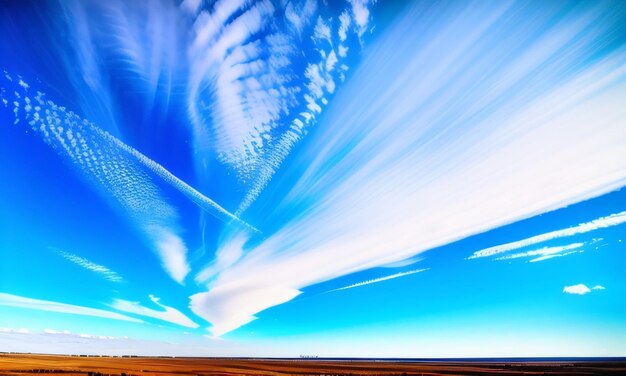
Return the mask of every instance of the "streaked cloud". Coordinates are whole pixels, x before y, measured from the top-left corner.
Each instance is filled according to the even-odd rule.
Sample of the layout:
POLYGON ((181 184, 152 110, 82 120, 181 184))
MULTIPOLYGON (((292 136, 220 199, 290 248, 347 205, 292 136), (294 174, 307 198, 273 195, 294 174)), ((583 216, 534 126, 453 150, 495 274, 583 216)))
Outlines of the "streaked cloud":
POLYGON ((597 286, 592 287, 592 290, 605 290, 606 288, 604 286, 600 285, 595 285, 597 286))
POLYGON ((564 229, 549 232, 531 237, 521 240, 491 247, 474 252, 468 259, 473 259, 493 256, 501 253, 508 252, 536 244, 549 241, 556 239, 582 234, 601 229, 619 225, 626 223, 626 212, 620 212, 604 217, 598 218, 592 221, 583 223, 564 229))
POLYGON ((356 283, 343 287, 332 290, 330 291, 336 291, 350 289, 367 285, 381 282, 402 277, 422 272, 429 269, 417 269, 409 271, 405 272, 401 272, 383 277, 372 279, 356 283))
POLYGON ((57 250, 57 253, 67 260, 81 267, 97 274, 110 281, 115 282, 123 282, 124 280, 119 274, 104 266, 92 262, 82 257, 61 250, 57 250))
POLYGON ((530 260, 529 262, 536 262, 546 260, 550 258, 563 256, 568 255, 574 253, 583 252, 579 251, 571 252, 571 250, 578 249, 584 246, 586 243, 575 243, 563 246, 547 247, 542 248, 500 257, 496 258, 496 260, 509 260, 521 258, 532 257, 537 257, 530 260))
POLYGON ((141 323, 144 321, 114 312, 101 309, 68 304, 52 301, 31 298, 5 293, 0 293, 0 306, 14 307, 44 311, 79 315, 96 317, 110 319, 141 323))
POLYGON ((191 320, 184 314, 175 308, 167 306, 161 303, 159 298, 155 297, 154 295, 149 295, 149 299, 162 310, 157 310, 143 306, 139 303, 120 299, 114 299, 113 303, 110 306, 114 309, 125 312, 138 315, 152 318, 191 328, 196 328, 200 326, 191 320))

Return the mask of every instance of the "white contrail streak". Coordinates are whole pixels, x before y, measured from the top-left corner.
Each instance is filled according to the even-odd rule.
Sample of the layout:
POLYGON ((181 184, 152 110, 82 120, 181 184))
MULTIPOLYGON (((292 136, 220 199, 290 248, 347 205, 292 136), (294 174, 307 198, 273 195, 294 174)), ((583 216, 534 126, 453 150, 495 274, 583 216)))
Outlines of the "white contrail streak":
POLYGON ((596 230, 610 227, 626 223, 626 211, 618 213, 608 216, 599 218, 589 222, 584 223, 564 229, 549 232, 517 241, 491 247, 477 251, 466 259, 473 259, 492 256, 502 253, 522 248, 528 246, 560 238, 582 234, 596 230))
POLYGON ((356 283, 343 287, 331 290, 328 292, 350 289, 367 285, 381 282, 402 277, 422 272, 428 270, 427 268, 425 269, 418 269, 405 272, 401 272, 383 277, 377 278, 356 283))
POLYGON ((139 162, 176 189, 205 211, 224 222, 229 223, 233 222, 246 228, 256 233, 260 233, 260 231, 231 213, 211 199, 207 197, 185 182, 171 173, 161 165, 149 158, 132 147, 122 142, 104 130, 94 127, 95 132, 135 158, 139 162))

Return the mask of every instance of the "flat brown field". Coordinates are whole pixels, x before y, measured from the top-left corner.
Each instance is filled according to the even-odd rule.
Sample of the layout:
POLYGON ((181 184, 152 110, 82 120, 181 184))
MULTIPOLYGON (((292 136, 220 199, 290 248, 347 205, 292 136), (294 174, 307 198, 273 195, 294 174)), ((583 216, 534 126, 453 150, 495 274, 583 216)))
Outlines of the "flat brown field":
POLYGON ((103 357, 88 357, 18 354, 0 354, 0 376, 26 376, 36 373, 50 373, 64 376, 83 375, 100 376, 96 374, 109 375, 145 376, 174 374, 181 375, 362 375, 626 375, 626 362, 520 362, 466 363, 446 362, 416 363, 357 361, 292 360, 232 359, 209 358, 103 357))

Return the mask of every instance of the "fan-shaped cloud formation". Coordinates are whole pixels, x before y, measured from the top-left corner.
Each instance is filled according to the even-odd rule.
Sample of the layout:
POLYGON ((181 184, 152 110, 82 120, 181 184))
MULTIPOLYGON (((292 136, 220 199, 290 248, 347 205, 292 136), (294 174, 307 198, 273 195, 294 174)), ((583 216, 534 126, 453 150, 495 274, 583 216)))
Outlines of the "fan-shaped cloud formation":
POLYGON ((619 19, 600 3, 557 19, 514 4, 454 3, 426 8, 417 4, 371 46, 359 68, 334 99, 324 118, 331 125, 316 132, 294 164, 300 167, 297 181, 277 206, 276 212, 298 208, 298 214, 285 220, 283 226, 247 251, 236 263, 218 274, 208 285, 208 292, 192 295, 192 311, 211 322, 216 336, 252 321, 258 311, 292 300, 304 287, 366 269, 399 261, 452 241, 612 191, 626 182, 626 134, 622 131, 626 116, 626 55, 621 51, 603 54, 598 51, 598 40, 578 36, 592 35, 609 40, 616 35, 602 33, 619 19), (441 14, 462 14, 443 26, 431 21, 441 14), (384 72, 394 72, 392 80, 384 72))

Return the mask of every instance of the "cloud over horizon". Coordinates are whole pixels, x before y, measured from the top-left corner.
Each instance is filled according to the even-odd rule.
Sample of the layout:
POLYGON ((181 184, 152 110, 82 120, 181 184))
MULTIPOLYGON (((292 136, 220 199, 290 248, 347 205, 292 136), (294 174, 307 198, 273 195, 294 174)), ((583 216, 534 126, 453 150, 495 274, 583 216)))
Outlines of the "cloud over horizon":
POLYGON ((142 320, 127 316, 119 313, 106 310, 69 304, 46 300, 36 299, 10 294, 0 292, 0 306, 23 308, 51 312, 89 316, 140 323, 142 323, 142 320))

